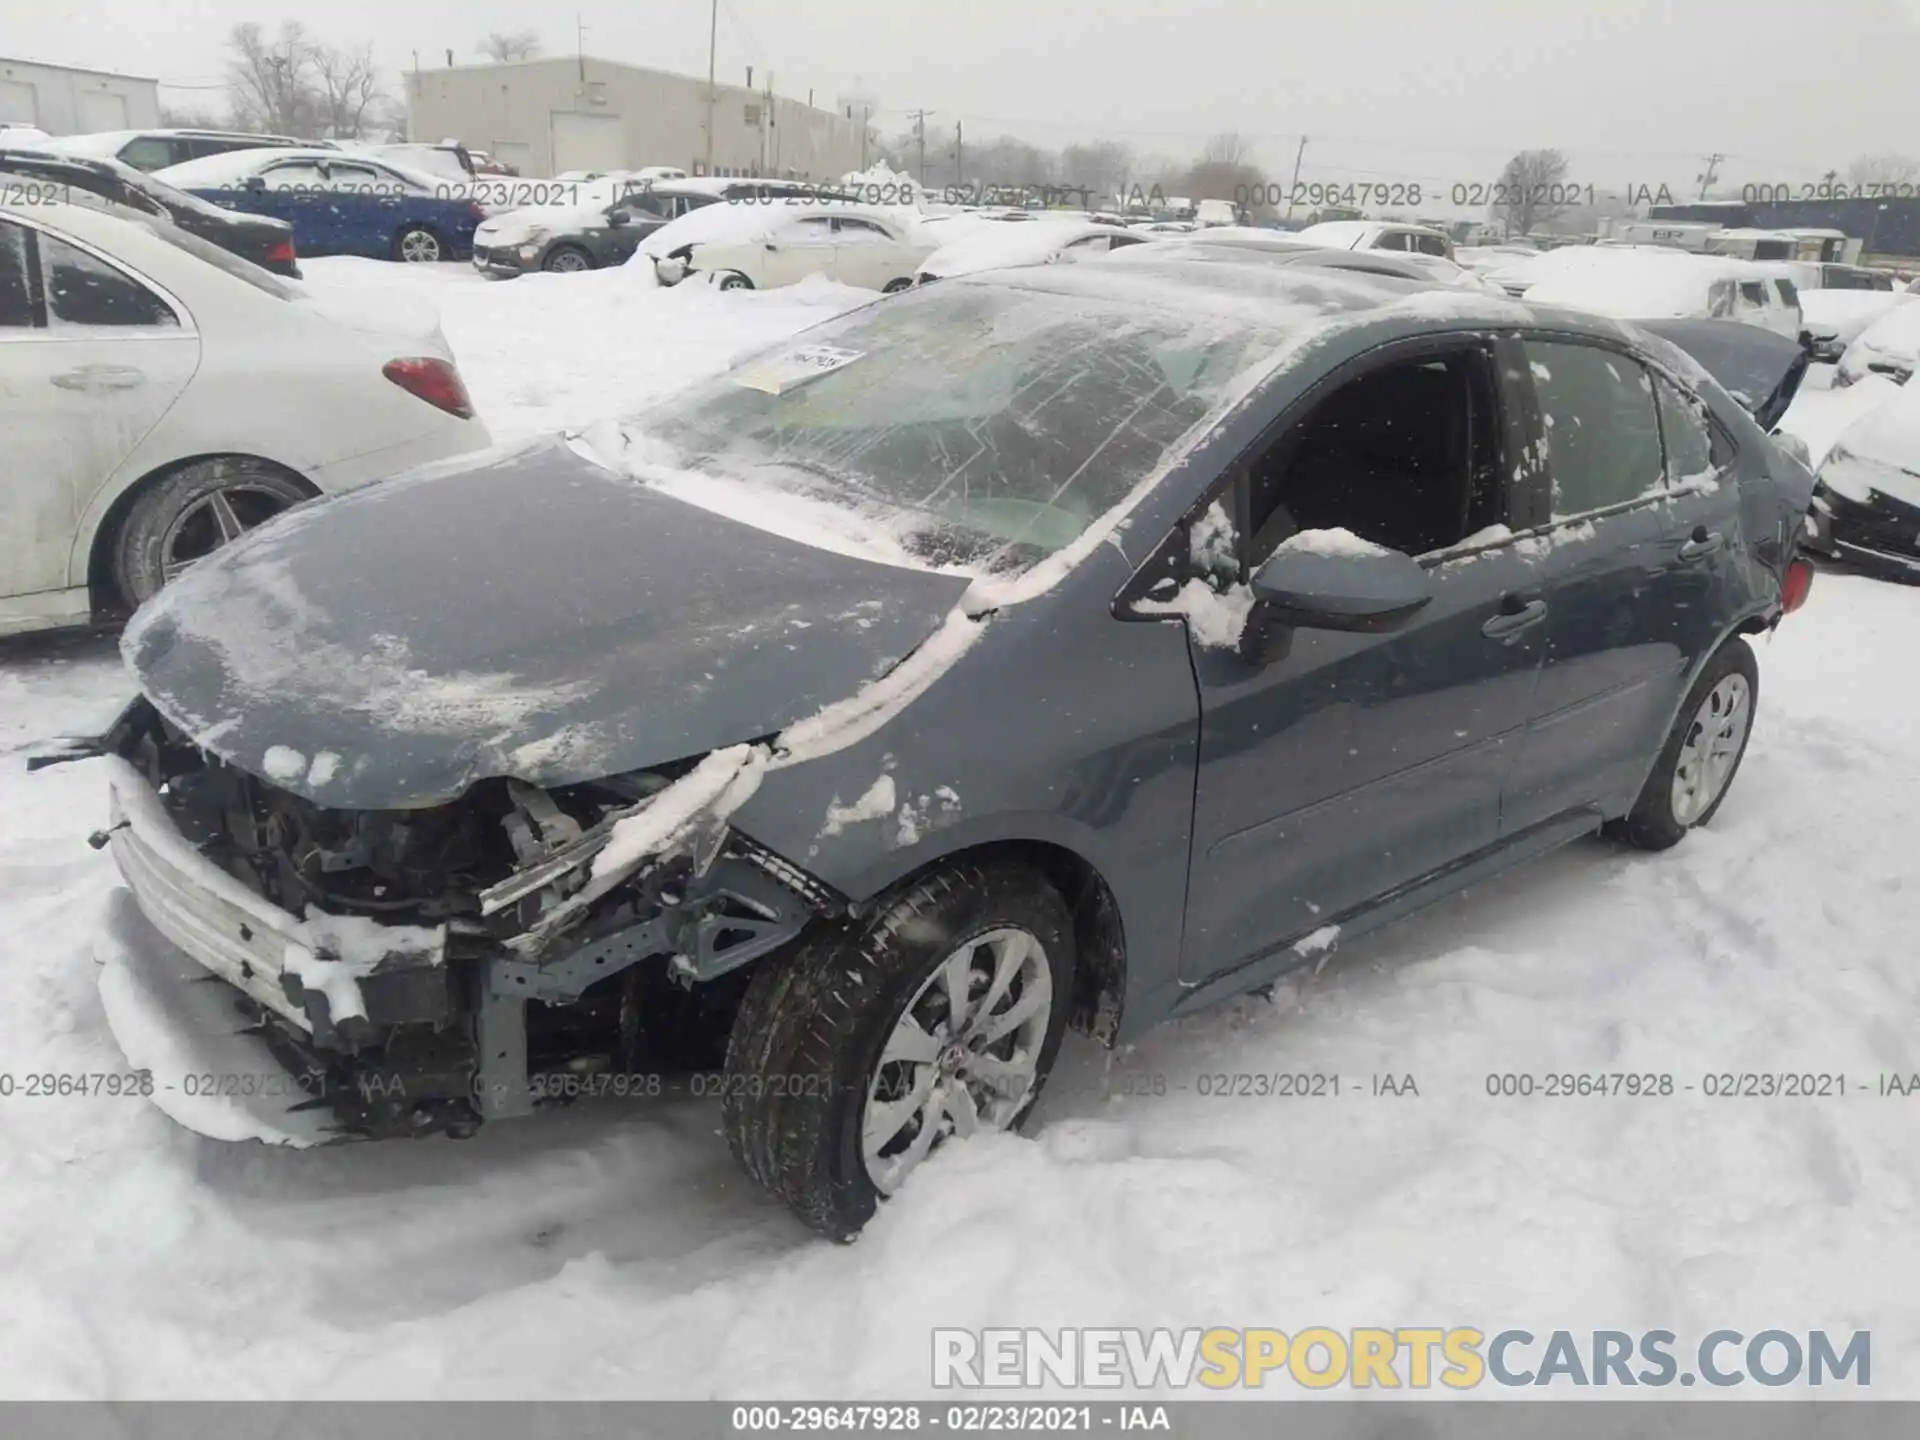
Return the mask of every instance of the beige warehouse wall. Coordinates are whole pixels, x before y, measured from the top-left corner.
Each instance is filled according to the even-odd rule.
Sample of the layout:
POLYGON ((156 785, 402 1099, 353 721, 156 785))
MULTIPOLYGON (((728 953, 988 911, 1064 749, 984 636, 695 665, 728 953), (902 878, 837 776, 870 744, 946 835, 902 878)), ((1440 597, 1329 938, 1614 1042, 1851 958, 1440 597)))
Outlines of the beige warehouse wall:
MULTIPOLYGON (((421 71, 406 76, 410 139, 431 142, 452 136, 479 148, 525 145, 536 173, 545 177, 564 167, 554 153, 551 117, 555 112, 614 117, 621 123, 628 167, 657 164, 698 170, 706 155, 707 88, 704 80, 588 58, 556 57, 541 60, 421 71)), ((772 126, 753 123, 756 108, 765 117, 766 95, 720 84, 715 94, 713 160, 717 172, 794 174, 824 181, 861 167, 860 122, 783 97, 772 101, 772 126)))

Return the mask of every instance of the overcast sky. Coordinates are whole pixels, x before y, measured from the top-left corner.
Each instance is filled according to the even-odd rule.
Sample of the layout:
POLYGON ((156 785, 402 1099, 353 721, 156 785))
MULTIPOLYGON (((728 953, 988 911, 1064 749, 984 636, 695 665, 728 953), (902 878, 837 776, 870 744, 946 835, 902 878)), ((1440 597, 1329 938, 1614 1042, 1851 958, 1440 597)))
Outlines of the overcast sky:
MULTIPOLYGON (((1691 185, 1708 151, 1726 152, 1723 180, 1809 180, 1868 151, 1920 151, 1920 0, 1305 0, 719 0, 718 74, 738 82, 751 63, 782 92, 828 104, 857 80, 877 97, 883 131, 903 130, 910 107, 965 122, 969 141, 1007 132, 1049 146, 1101 136, 1126 139, 1144 153, 1186 158, 1214 131, 1238 130, 1277 177, 1289 174, 1300 134, 1310 136, 1302 179, 1491 180, 1515 149, 1557 145, 1572 156, 1576 181, 1691 185)), ((573 53, 575 6, 514 0, 0 0, 0 42, 14 57, 155 75, 172 86, 164 100, 218 102, 225 34, 235 22, 298 19, 329 42, 374 41, 378 58, 392 69, 473 61, 486 31, 535 28, 549 53, 573 53)), ((587 54, 702 75, 707 67, 709 0, 577 0, 587 54)))

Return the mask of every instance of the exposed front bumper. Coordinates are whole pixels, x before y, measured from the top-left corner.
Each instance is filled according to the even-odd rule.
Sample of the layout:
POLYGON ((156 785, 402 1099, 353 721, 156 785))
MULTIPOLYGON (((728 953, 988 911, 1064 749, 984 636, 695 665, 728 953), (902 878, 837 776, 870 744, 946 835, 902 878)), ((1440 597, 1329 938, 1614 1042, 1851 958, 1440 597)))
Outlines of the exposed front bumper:
POLYGON ((1809 544, 1816 552, 1877 577, 1910 583, 1920 582, 1920 509, 1870 488, 1865 501, 1838 492, 1824 483, 1817 486, 1809 517, 1809 544))
POLYGON ((110 787, 111 845, 115 860, 147 921, 186 955, 245 994, 310 1034, 314 1027, 303 1008, 289 999, 284 982, 288 945, 301 944, 299 920, 260 897, 194 850, 176 827, 147 779, 126 760, 111 755, 104 758, 110 787))
POLYGON ((186 956, 319 1044, 351 1051, 392 1021, 428 1018, 445 1011, 445 929, 391 928, 359 921, 352 954, 338 943, 339 927, 355 923, 319 914, 303 921, 270 902, 196 850, 178 828, 148 779, 127 759, 105 756, 110 792, 110 845, 122 875, 147 921, 186 956))

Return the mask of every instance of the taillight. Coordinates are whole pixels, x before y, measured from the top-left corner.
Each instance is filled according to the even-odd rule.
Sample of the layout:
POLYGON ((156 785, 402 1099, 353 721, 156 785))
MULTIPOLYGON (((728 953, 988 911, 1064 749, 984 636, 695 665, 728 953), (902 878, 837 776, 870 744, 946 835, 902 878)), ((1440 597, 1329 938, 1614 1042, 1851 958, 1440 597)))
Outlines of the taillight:
POLYGON ((470 213, 476 222, 483 221, 489 217, 489 210, 479 202, 469 200, 470 213))
POLYGON ((472 418, 474 413, 469 396, 456 369, 450 362, 432 356, 391 360, 382 369, 387 378, 419 398, 459 418, 472 418))
POLYGON ((1781 601, 1783 615, 1793 613, 1803 606, 1809 596, 1814 576, 1813 564, 1803 558, 1797 558, 1790 563, 1782 582, 1781 601))
POLYGON ((292 239, 288 238, 274 245, 267 254, 266 259, 270 262, 284 262, 290 264, 295 261, 295 249, 292 239))

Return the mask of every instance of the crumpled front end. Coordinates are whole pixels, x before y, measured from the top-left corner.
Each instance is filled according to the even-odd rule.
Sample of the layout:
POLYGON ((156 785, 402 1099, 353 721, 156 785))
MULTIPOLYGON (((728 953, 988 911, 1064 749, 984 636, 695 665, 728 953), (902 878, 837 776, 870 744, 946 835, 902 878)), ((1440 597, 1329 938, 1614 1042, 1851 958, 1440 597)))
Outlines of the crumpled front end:
POLYGON ((296 1109, 330 1109, 333 1133, 346 1138, 470 1131, 479 1124, 582 1094, 658 1093, 635 1078, 687 1063, 686 1025, 736 992, 746 963, 791 941, 815 915, 839 908, 840 899, 727 824, 725 755, 548 790, 509 777, 482 781, 453 803, 397 812, 327 809, 211 755, 140 699, 105 737, 112 817, 104 837, 141 912, 157 934, 230 991, 235 1012, 288 1070, 296 1109))

